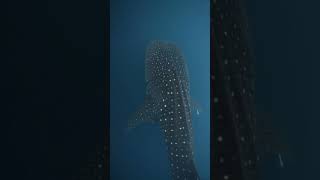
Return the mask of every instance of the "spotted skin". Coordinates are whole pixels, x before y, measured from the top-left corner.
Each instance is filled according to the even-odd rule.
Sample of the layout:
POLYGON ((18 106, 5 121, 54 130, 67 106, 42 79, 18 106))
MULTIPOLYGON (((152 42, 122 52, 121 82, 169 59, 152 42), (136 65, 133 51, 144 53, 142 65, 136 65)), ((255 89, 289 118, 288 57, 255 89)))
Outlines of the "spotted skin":
POLYGON ((244 13, 244 5, 242 0, 213 0, 211 4, 211 55, 212 59, 211 66, 211 72, 212 86, 211 99, 214 100, 212 108, 212 126, 211 131, 214 139, 211 147, 212 151, 213 161, 211 166, 213 179, 220 180, 254 180, 258 179, 257 164, 259 157, 256 152, 255 143, 255 124, 256 120, 255 116, 254 99, 254 81, 253 58, 249 44, 248 29, 247 19, 244 13))
POLYGON ((146 95, 144 104, 137 114, 137 118, 129 124, 133 127, 140 122, 150 118, 152 122, 159 123, 166 145, 169 158, 171 176, 173 180, 196 180, 200 179, 195 167, 192 136, 192 120, 191 109, 189 80, 187 68, 182 54, 174 43, 163 41, 152 41, 147 48, 145 62, 145 76, 147 85, 146 90, 146 95))

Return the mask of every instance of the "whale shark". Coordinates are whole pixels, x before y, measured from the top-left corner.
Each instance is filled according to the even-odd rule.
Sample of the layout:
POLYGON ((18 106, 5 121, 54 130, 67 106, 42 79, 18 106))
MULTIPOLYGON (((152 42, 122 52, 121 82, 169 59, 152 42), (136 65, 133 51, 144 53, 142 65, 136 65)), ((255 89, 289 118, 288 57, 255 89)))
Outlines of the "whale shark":
POLYGON ((211 80, 212 87, 211 92, 211 96, 214 100, 213 106, 211 106, 212 118, 211 130, 213 139, 211 148, 213 156, 211 171, 213 175, 213 179, 221 179, 254 180, 259 179, 257 162, 259 161, 259 156, 256 149, 256 121, 255 96, 255 80, 256 76, 254 66, 255 59, 251 45, 247 18, 243 0, 214 0, 211 6, 211 80))
POLYGON ((164 137, 169 160, 170 175, 173 180, 199 180, 200 178, 196 169, 195 164, 193 146, 192 112, 193 104, 191 101, 190 92, 190 86, 188 69, 183 54, 174 42, 156 40, 153 41, 147 46, 145 58, 145 74, 146 90, 143 104, 138 109, 134 114, 133 117, 129 119, 128 124, 129 129, 135 128, 142 123, 151 123, 158 124, 164 137))
POLYGON ((267 161, 269 155, 276 156, 281 168, 284 168, 285 164, 284 156, 288 154, 286 144, 280 138, 272 126, 268 125, 271 119, 268 114, 257 111, 256 96, 256 88, 255 84, 256 80, 255 62, 256 60, 249 25, 249 18, 247 14, 246 1, 242 0, 213 0, 211 4, 211 96, 213 103, 211 106, 211 155, 212 159, 211 164, 212 179, 225 180, 233 179, 242 180, 256 180, 261 178, 260 165, 267 161))

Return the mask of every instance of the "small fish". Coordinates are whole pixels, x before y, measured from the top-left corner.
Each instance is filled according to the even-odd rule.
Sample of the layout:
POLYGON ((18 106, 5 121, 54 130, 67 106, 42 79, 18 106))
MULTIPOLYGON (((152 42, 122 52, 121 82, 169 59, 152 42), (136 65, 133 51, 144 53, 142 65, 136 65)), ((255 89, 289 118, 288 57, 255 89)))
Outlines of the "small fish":
POLYGON ((284 167, 284 165, 281 154, 280 153, 278 154, 279 160, 279 162, 282 169, 284 167))

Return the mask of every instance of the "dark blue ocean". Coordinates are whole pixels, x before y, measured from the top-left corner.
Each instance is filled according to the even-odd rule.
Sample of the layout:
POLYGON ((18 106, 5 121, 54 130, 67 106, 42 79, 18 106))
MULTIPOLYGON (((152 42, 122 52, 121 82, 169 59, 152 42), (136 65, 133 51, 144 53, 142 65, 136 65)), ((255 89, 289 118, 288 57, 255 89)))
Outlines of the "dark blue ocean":
POLYGON ((110 112, 110 135, 111 145, 110 160, 111 166, 110 170, 111 176, 111 180, 165 180, 170 179, 169 173, 168 158, 166 151, 163 137, 157 124, 144 124, 129 132, 126 131, 128 120, 132 114, 143 101, 145 93, 144 60, 146 47, 151 40, 168 40, 176 43, 183 53, 189 70, 190 80, 190 88, 192 100, 196 102, 201 107, 202 111, 198 116, 195 112, 193 118, 195 159, 197 169, 202 180, 209 180, 210 174, 210 83, 209 79, 210 75, 210 12, 208 0, 164 0, 160 1, 156 0, 111 0, 110 29, 110 50, 111 54, 110 63, 110 103, 111 107, 110 112))

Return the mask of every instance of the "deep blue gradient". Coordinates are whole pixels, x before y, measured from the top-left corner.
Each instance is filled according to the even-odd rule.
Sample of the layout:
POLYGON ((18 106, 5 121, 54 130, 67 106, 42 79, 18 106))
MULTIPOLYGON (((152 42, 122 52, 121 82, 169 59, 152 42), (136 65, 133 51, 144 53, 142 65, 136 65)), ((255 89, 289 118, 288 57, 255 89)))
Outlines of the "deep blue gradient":
POLYGON ((110 114, 111 118, 110 125, 111 150, 110 154, 111 171, 111 180, 118 180, 137 179, 142 180, 146 179, 161 180, 170 179, 169 173, 168 158, 166 151, 163 137, 157 124, 145 124, 129 132, 126 131, 128 119, 142 102, 145 94, 144 59, 146 47, 151 40, 167 40, 175 42, 182 51, 186 60, 189 70, 190 77, 191 95, 193 101, 200 105, 203 111, 199 116, 194 115, 193 121, 194 129, 194 144, 196 165, 200 176, 202 180, 208 180, 210 176, 209 166, 210 162, 210 85, 209 80, 210 74, 210 36, 209 32, 210 28, 210 16, 209 1, 181 0, 139 0, 135 1, 129 0, 111 0, 111 26, 110 33, 111 38, 110 45, 111 50, 110 73, 110 101, 111 109, 110 114))
POLYGON ((320 146, 319 144, 320 128, 319 113, 319 91, 320 87, 319 82, 319 69, 320 65, 319 56, 320 27, 319 18, 319 8, 320 2, 309 0, 304 1, 292 0, 273 0, 263 1, 247 0, 249 13, 250 25, 252 32, 255 52, 256 56, 257 86, 257 108, 272 116, 269 120, 273 126, 280 134, 288 146, 288 154, 285 158, 285 168, 280 169, 278 164, 272 163, 265 169, 262 180, 290 180, 313 179, 319 179, 320 146))

